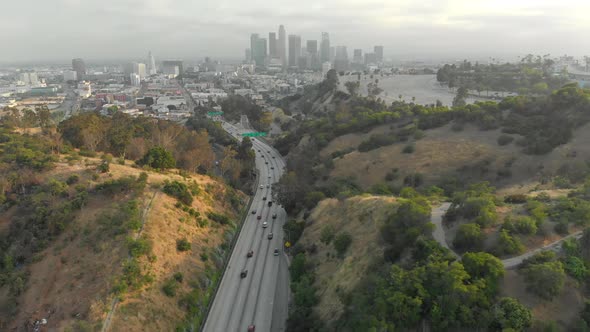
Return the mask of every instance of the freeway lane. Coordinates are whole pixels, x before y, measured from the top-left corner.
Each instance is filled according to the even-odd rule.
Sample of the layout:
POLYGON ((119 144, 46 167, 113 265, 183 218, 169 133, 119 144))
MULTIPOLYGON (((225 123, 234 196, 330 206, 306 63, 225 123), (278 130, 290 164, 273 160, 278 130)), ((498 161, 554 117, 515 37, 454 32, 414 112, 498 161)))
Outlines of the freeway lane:
MULTIPOLYGON (((259 140, 253 140, 253 145, 256 155, 256 167, 259 172, 259 183, 252 202, 251 211, 256 210, 256 214, 248 213, 241 232, 231 255, 226 272, 224 274, 203 330, 216 332, 235 331, 247 331, 249 325, 255 325, 257 331, 271 331, 271 325, 275 331, 283 330, 286 318, 287 299, 284 290, 280 292, 279 298, 275 300, 276 290, 288 288, 287 260, 283 252, 283 225, 286 220, 286 212, 276 202, 269 208, 267 202, 272 199, 272 183, 278 181, 283 171, 285 164, 279 153, 259 140), (244 270, 248 270, 246 278, 241 278, 239 273, 244 270), (247 258, 246 254, 250 250, 254 251, 253 257, 247 258), (268 222, 268 228, 261 227, 264 221, 268 222), (274 309, 278 306, 277 316, 273 317, 274 309), (275 248, 279 250, 279 256, 274 255, 275 248), (269 233, 273 233, 273 239, 268 239, 269 233), (277 215, 276 219, 271 218, 273 214, 277 215), (261 216, 261 220, 257 220, 257 216, 261 216)), ((240 140, 239 134, 244 131, 224 122, 224 128, 240 140)))

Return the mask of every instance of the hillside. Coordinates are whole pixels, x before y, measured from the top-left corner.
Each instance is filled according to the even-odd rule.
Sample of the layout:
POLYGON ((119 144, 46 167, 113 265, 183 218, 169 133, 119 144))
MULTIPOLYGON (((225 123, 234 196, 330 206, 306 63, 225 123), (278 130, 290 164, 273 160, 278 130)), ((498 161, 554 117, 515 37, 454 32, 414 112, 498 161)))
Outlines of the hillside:
POLYGON ((317 293, 321 299, 315 308, 323 321, 330 322, 337 319, 343 313, 344 307, 339 298, 339 293, 352 291, 363 278, 372 265, 382 261, 384 247, 380 235, 380 230, 387 216, 395 209, 397 199, 390 197, 366 196, 356 196, 345 200, 327 199, 319 203, 309 217, 309 224, 305 229, 299 244, 304 248, 308 248, 310 263, 316 266, 317 278, 314 284, 321 290, 317 293), (342 233, 347 233, 353 235, 353 240, 344 259, 340 259, 332 243, 322 242, 322 233, 326 233, 328 229, 332 230, 334 237, 342 233))
MULTIPOLYGON (((0 288, 0 330, 30 330, 99 331, 111 309, 114 297, 120 300, 111 315, 109 330, 150 331, 173 330, 187 321, 198 324, 222 263, 246 197, 223 183, 204 175, 179 175, 177 170, 158 172, 133 167, 128 160, 125 165, 104 162, 110 158, 83 157, 76 150, 65 154, 43 154, 49 151, 39 148, 35 153, 48 157, 46 167, 12 173, 8 170, 2 175, 13 174, 19 176, 12 186, 2 182, 7 194, 0 209, 0 232, 2 257, 0 288), (166 182, 184 190, 183 203, 168 194, 166 182)), ((22 161, 23 150, 16 150, 17 162, 22 161)), ((18 136, 3 135, 11 141, 19 140, 18 136)), ((8 144, 1 148, 7 154, 8 144)))

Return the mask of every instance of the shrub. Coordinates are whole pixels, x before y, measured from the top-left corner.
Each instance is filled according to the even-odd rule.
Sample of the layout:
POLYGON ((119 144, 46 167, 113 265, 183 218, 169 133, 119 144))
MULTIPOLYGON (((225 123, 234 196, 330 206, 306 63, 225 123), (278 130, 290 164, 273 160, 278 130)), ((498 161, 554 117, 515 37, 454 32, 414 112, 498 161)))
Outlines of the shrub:
POLYGON ((502 146, 506 145, 510 143, 514 140, 514 137, 507 135, 503 134, 499 136, 497 140, 498 145, 502 146))
POLYGON ((529 217, 523 216, 511 217, 506 217, 502 228, 512 233, 524 234, 529 235, 536 234, 537 230, 537 225, 535 221, 529 217))
POLYGON ((66 181, 67 184, 70 185, 77 183, 79 180, 79 176, 76 174, 72 174, 74 175, 69 176, 66 181))
POLYGON ((146 237, 141 237, 136 240, 132 238, 128 238, 127 243, 128 249, 131 256, 136 258, 141 256, 150 254, 152 251, 152 243, 146 237))
POLYGON ((150 149, 138 162, 139 165, 146 165, 153 168, 158 169, 165 169, 172 168, 176 166, 176 162, 174 158, 171 153, 162 147, 157 146, 150 149))
POLYGON ((176 246, 177 250, 182 252, 187 251, 191 249, 191 243, 185 238, 181 239, 178 239, 176 242, 176 246))
POLYGON ((163 192, 171 196, 177 198, 181 202, 186 205, 192 205, 193 197, 188 188, 184 183, 174 180, 176 181, 171 181, 173 182, 166 181, 163 188, 163 192))
POLYGON ((515 204, 527 203, 527 199, 526 195, 522 194, 514 194, 512 195, 508 195, 504 198, 504 202, 506 203, 515 204))
POLYGON ((527 290, 547 300, 551 300, 560 293, 565 281, 565 272, 562 263, 558 261, 549 262, 531 265, 523 270, 527 286, 527 290))
POLYGON ((485 238, 484 234, 482 233, 479 225, 475 223, 468 223, 460 226, 455 237, 453 241, 453 245, 458 249, 463 250, 478 250, 482 248, 483 242, 485 238))
POLYGON ((208 254, 204 252, 200 254, 200 259, 204 262, 206 262, 208 259, 208 254))
POLYGON ((392 181, 396 180, 399 176, 399 170, 400 169, 396 168, 394 169, 393 169, 389 172, 386 174, 385 179, 387 181, 392 181))
POLYGON ((229 218, 225 215, 220 214, 210 211, 206 213, 208 218, 213 221, 219 224, 224 225, 229 224, 230 222, 229 218))
POLYGON ((333 227, 331 225, 327 225, 323 227, 323 228, 320 235, 320 241, 325 244, 327 245, 328 244, 332 241, 335 235, 335 231, 333 227))
POLYGON ((110 166, 108 162, 107 161, 103 161, 97 166, 97 170, 101 173, 108 173, 110 170, 110 166))
POLYGON ((501 230, 499 239, 497 244, 496 251, 498 255, 507 255, 518 254, 524 251, 524 247, 520 241, 516 238, 512 237, 506 230, 501 230))
POLYGON ((178 282, 178 283, 182 283, 183 281, 183 274, 180 272, 176 272, 173 276, 174 280, 178 282))
POLYGON ((420 173, 414 173, 407 175, 404 179, 404 185, 413 187, 415 188, 421 186, 424 180, 424 176, 420 173))
POLYGON ((339 256, 343 256, 346 251, 351 244, 352 242, 352 238, 350 234, 346 232, 343 232, 334 238, 333 244, 339 256))
POLYGON ((162 288, 162 290, 166 296, 171 297, 172 297, 176 296, 176 292, 178 288, 178 283, 173 279, 168 279, 164 284, 162 288))

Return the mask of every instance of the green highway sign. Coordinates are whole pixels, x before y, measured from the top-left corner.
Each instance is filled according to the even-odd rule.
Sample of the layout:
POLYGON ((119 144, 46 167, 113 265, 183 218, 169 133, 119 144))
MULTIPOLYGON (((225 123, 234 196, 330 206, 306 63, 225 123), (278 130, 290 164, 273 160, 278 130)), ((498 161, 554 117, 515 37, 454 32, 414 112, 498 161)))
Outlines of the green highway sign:
POLYGON ((207 115, 212 116, 216 116, 221 115, 224 113, 222 112, 207 112, 207 115))
POLYGON ((253 132, 249 133, 242 133, 241 135, 244 137, 266 137, 267 135, 267 133, 265 132, 253 132))

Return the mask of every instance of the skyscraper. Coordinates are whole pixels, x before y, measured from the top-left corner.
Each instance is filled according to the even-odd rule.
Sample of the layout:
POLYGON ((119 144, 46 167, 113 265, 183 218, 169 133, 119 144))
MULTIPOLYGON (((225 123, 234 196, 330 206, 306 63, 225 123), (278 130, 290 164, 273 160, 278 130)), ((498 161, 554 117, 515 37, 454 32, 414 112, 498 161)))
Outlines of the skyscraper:
POLYGON ((383 46, 374 46, 374 52, 376 56, 376 61, 378 62, 382 62, 383 60, 383 46))
POLYGON ((76 75, 78 80, 82 80, 85 78, 86 72, 86 67, 84 61, 80 58, 76 58, 72 60, 72 69, 78 74, 76 75))
POLYGON ((279 31, 278 46, 277 44, 278 50, 278 56, 281 60, 282 65, 285 70, 287 66, 286 47, 286 34, 285 29, 283 25, 279 25, 279 31))
POLYGON ((252 59, 254 59, 255 55, 256 44, 259 37, 260 36, 256 33, 252 33, 250 37, 250 47, 252 59))
POLYGON ((157 73, 157 69, 155 64, 155 60, 150 50, 148 53, 148 74, 150 75, 154 75, 157 73))
POLYGON ((301 55, 301 37, 297 35, 290 35, 288 36, 289 44, 289 57, 288 62, 290 67, 294 67, 298 65, 299 58, 301 55))
POLYGON ((146 65, 142 63, 133 62, 133 73, 138 75, 142 81, 146 76, 146 65))
POLYGON ((270 32, 269 35, 269 57, 272 59, 277 58, 278 56, 277 41, 275 32, 270 32))
POLYGON ((318 45, 317 40, 308 40, 306 44, 307 54, 308 59, 307 64, 310 69, 316 70, 320 69, 320 61, 318 51, 318 45))
POLYGON ((346 46, 337 46, 335 52, 334 69, 339 72, 348 70, 348 64, 349 66, 347 48, 346 46))
POLYGON ((353 58, 353 62, 359 64, 363 62, 362 49, 354 49, 353 58))
POLYGON ((330 61, 330 43, 329 34, 326 32, 322 32, 322 37, 320 47, 320 59, 322 63, 329 61, 330 61))
POLYGON ((162 72, 167 75, 180 76, 182 76, 184 72, 183 69, 183 61, 181 60, 166 60, 162 61, 162 72))

